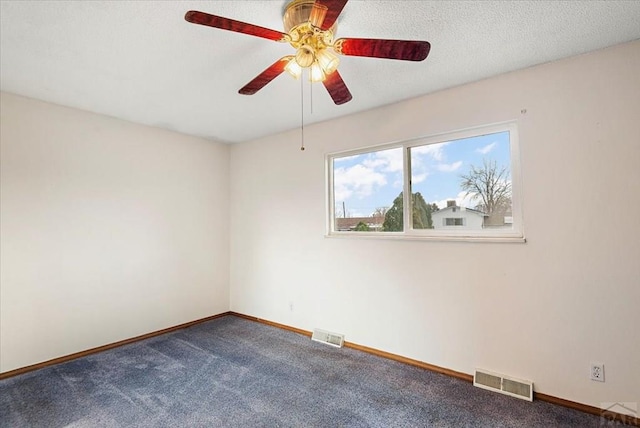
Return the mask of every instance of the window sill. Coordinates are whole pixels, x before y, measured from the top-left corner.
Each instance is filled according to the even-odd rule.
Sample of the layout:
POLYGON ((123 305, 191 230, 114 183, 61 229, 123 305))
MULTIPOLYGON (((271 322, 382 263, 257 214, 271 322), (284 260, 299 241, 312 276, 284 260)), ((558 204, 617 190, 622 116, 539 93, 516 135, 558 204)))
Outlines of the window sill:
POLYGON ((444 236, 408 234, 388 232, 375 232, 371 233, 363 232, 337 232, 325 234, 325 238, 350 239, 370 239, 393 240, 421 241, 444 242, 462 242, 485 243, 526 243, 526 238, 522 236, 454 236, 450 235, 444 236))

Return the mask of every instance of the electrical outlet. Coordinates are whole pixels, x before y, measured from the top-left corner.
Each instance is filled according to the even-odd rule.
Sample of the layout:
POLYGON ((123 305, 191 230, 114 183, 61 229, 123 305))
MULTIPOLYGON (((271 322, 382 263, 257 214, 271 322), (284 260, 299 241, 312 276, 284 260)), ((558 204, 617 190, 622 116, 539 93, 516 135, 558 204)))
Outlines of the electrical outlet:
POLYGON ((605 380, 604 368, 604 364, 598 363, 591 363, 590 374, 590 376, 591 380, 595 381, 604 382, 605 380))
POLYGON ((293 301, 290 301, 289 304, 289 308, 292 313, 294 310, 294 305, 293 301))

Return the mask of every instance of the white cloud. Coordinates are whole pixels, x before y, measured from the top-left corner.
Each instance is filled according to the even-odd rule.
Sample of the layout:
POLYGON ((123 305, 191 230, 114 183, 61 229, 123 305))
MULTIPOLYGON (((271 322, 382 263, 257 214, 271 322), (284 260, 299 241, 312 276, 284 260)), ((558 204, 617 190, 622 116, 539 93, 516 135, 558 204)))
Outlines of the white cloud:
POLYGON ((372 158, 368 159, 363 162, 364 165, 373 168, 380 168, 384 172, 397 172, 403 170, 403 158, 402 149, 391 149, 387 150, 372 153, 372 158))
POLYGON ((447 201, 451 200, 455 200, 457 206, 469 208, 473 208, 478 205, 477 196, 474 192, 467 195, 465 191, 461 191, 454 197, 447 198, 442 200, 436 201, 435 202, 440 209, 447 207, 447 201))
POLYGON ((349 157, 347 158, 358 163, 354 165, 338 167, 334 163, 334 197, 337 204, 342 202, 353 203, 353 198, 362 200, 375 194, 382 187, 389 184, 402 189, 403 153, 402 149, 396 148, 349 157))
POLYGON ((442 172, 453 172, 457 170, 461 167, 463 162, 462 161, 458 161, 450 164, 441 164, 437 165, 437 169, 442 172))
POLYGON ((445 158, 445 156, 443 148, 450 143, 446 142, 442 143, 413 147, 411 149, 412 184, 416 184, 422 182, 430 175, 431 165, 435 159, 436 162, 442 162, 445 158))
POLYGON ((414 185, 422 182, 427 178, 429 174, 425 172, 426 173, 417 174, 413 174, 411 180, 412 184, 414 184, 414 185))
POLYGON ((492 151, 496 146, 497 144, 497 142, 493 142, 481 148, 475 150, 479 153, 485 155, 492 151))
POLYGON ((365 166, 373 169, 381 167, 387 167, 389 163, 390 162, 385 159, 379 158, 368 158, 370 159, 366 159, 361 163, 365 166))
POLYGON ((420 155, 426 155, 432 158, 437 161, 442 161, 444 158, 444 153, 443 148, 450 143, 446 142, 443 143, 433 144, 415 147, 411 147, 412 160, 415 165, 416 158, 420 155))
MULTIPOLYGON (((364 212, 357 210, 353 210, 349 209, 351 210, 347 210, 347 217, 368 217, 370 216, 370 212, 369 214, 362 213, 364 212)), ((342 212, 339 213, 342 215, 342 212)))
POLYGON ((340 157, 336 157, 332 160, 334 160, 334 163, 338 163, 352 160, 362 155, 353 155, 351 156, 340 157))
POLYGON ((368 196, 372 194, 375 186, 382 186, 387 184, 386 177, 372 168, 367 167, 362 164, 357 164, 348 168, 338 168, 334 170, 334 193, 336 202, 348 200, 352 195, 360 198, 368 196))

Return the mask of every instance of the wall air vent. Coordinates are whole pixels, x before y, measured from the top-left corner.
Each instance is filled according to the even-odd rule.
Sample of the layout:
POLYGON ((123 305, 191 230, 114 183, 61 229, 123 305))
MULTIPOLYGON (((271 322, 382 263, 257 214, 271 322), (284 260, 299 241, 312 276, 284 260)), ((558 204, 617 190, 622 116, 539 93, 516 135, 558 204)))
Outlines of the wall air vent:
POLYGON ((473 384, 478 387, 529 401, 533 401, 533 382, 531 381, 522 380, 484 370, 476 369, 474 376, 474 380, 473 384))
POLYGON ((340 348, 344 345, 344 335, 333 333, 318 329, 313 329, 312 340, 318 342, 326 344, 332 346, 340 348))

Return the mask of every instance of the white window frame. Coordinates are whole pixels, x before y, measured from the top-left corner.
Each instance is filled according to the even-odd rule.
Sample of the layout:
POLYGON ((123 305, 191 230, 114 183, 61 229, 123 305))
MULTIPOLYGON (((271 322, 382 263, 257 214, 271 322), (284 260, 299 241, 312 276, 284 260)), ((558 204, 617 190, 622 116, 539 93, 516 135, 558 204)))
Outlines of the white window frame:
POLYGON ((407 239, 486 242, 525 242, 522 214, 522 203, 519 140, 517 121, 511 121, 502 123, 481 126, 450 132, 443 133, 397 142, 325 154, 325 165, 327 188, 327 212, 326 237, 337 237, 391 239, 407 239), (484 229, 480 230, 430 229, 412 229, 411 209, 403 209, 405 230, 400 232, 335 231, 334 188, 334 179, 333 160, 337 158, 357 155, 396 148, 403 148, 403 207, 410 207, 411 184, 410 149, 414 147, 445 142, 496 133, 509 131, 510 149, 510 169, 512 185, 512 202, 513 226, 511 230, 484 229))

